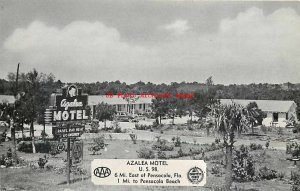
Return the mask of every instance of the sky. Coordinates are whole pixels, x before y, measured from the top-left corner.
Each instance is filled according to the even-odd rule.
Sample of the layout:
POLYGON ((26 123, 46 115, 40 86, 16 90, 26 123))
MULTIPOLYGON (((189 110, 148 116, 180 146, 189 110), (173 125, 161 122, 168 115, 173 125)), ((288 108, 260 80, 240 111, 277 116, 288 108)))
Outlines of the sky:
POLYGON ((20 63, 20 72, 27 72, 35 68, 40 72, 54 74, 57 80, 68 82, 96 82, 121 80, 121 82, 134 83, 140 81, 158 83, 185 82, 203 82, 211 75, 215 83, 222 84, 277 83, 291 82, 300 83, 300 2, 267 2, 209 1, 125 0, 120 1, 102 0, 26 0, 10 1, 0 0, 0 78, 6 79, 9 72, 16 72, 17 63, 20 63))

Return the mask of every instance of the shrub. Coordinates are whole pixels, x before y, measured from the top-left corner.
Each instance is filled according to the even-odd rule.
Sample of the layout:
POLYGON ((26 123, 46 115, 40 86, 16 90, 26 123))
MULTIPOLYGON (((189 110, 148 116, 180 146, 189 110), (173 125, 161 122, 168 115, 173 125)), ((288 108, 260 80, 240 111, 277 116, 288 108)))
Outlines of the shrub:
POLYGON ((281 180, 283 180, 284 176, 285 178, 285 173, 284 172, 280 172, 279 174, 278 172, 278 178, 281 180))
POLYGON ((138 155, 138 158, 151 159, 155 158, 154 152, 150 149, 148 148, 145 147, 141 148, 141 149, 137 151, 138 155))
POLYGON ((283 129, 280 127, 278 127, 277 130, 277 134, 279 135, 283 135, 283 129))
POLYGON ((180 147, 181 145, 181 140, 179 136, 177 136, 175 140, 175 144, 174 142, 175 147, 180 147))
POLYGON ((219 139, 221 138, 216 138, 215 141, 216 144, 219 144, 221 140, 219 139))
POLYGON ((250 146, 249 146, 251 150, 261 150, 263 148, 261 144, 250 143, 250 146))
POLYGON ((11 158, 7 157, 4 159, 4 165, 7 167, 13 166, 13 159, 10 157, 11 158))
POLYGON ((261 128, 261 130, 265 135, 267 133, 268 129, 265 125, 261 125, 260 130, 261 128))
POLYGON ((287 154, 291 154, 293 156, 291 157, 299 158, 300 154, 300 145, 298 143, 294 142, 290 144, 287 144, 286 147, 286 152, 287 154))
POLYGON ((157 121, 153 121, 152 126, 155 128, 159 126, 157 125, 159 125, 157 121))
POLYGON ((167 159, 166 153, 161 151, 158 151, 157 156, 158 159, 167 159))
POLYGON ((121 127, 117 126, 116 126, 114 130, 114 133, 122 133, 121 127))
POLYGON ((5 156, 6 155, 2 154, 0 160, 0 165, 5 165, 5 156))
POLYGON ((170 151, 174 150, 174 146, 170 145, 167 145, 167 141, 163 139, 158 138, 156 142, 152 145, 152 149, 156 150, 165 151, 170 151))
POLYGON ((48 162, 46 155, 44 155, 44 158, 40 158, 39 157, 38 164, 40 168, 44 168, 46 163, 48 162))
POLYGON ((175 143, 176 137, 172 137, 172 142, 175 143))
POLYGON ((179 157, 183 157, 184 155, 183 150, 180 148, 178 151, 178 153, 179 157))
POLYGON ((36 152, 41 153, 49 153, 51 149, 51 145, 50 142, 46 141, 47 142, 41 141, 36 141, 34 142, 35 146, 36 152))
POLYGON ((292 186, 291 190, 294 191, 300 191, 300 172, 298 171, 291 171, 291 180, 293 183, 292 182, 292 186))
POLYGON ((131 140, 132 140, 135 145, 137 140, 137 135, 135 134, 130 134, 131 140))
POLYGON ((135 129, 140 130, 146 130, 151 129, 151 125, 145 125, 136 123, 135 125, 135 129))
POLYGON ((92 146, 87 149, 92 152, 93 156, 94 155, 102 149, 106 148, 105 147, 104 137, 102 134, 101 136, 93 139, 93 141, 92 146))
MULTIPOLYGON (((46 141, 47 142, 41 141, 36 141, 34 142, 35 146, 36 152, 41 153, 50 153, 51 149, 51 145, 50 142, 46 141)), ((32 143, 31 141, 22 141, 18 144, 17 149, 17 150, 23 152, 27 153, 31 153, 33 152, 32 143)))
POLYGON ((268 149, 270 144, 270 143, 269 139, 265 144, 266 149, 268 149))
POLYGON ((233 172, 233 180, 240 182, 251 181, 255 180, 256 179, 255 175, 255 171, 254 162, 252 158, 249 153, 248 148, 243 145, 242 144, 239 150, 235 150, 233 158, 232 170, 233 172))
POLYGON ((278 177, 278 174, 276 170, 274 170, 270 169, 265 166, 259 169, 259 177, 263 180, 270 180, 278 177))
POLYGON ((219 165, 213 165, 212 170, 212 174, 213 174, 218 177, 221 177, 222 175, 221 169, 219 165))

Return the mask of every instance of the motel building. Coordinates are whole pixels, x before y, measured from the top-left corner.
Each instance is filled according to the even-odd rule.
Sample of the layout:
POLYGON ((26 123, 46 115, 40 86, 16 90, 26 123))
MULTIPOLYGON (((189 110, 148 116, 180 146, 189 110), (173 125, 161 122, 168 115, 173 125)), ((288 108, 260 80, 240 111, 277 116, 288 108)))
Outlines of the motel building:
POLYGON ((292 118, 297 122, 298 122, 296 110, 297 106, 295 102, 294 101, 276 100, 253 100, 233 99, 220 99, 221 104, 226 105, 232 104, 232 102, 239 104, 243 106, 247 106, 250 102, 256 102, 259 109, 266 113, 266 118, 263 119, 262 124, 269 127, 273 126, 278 127, 286 127, 288 124, 288 120, 292 118))
POLYGON ((111 96, 103 95, 91 95, 89 96, 88 97, 88 105, 91 106, 92 110, 92 116, 95 111, 95 107, 102 102, 115 107, 117 116, 132 115, 139 115, 151 113, 152 109, 151 108, 152 100, 153 98, 141 96, 142 95, 137 95, 126 97, 115 95, 111 96))

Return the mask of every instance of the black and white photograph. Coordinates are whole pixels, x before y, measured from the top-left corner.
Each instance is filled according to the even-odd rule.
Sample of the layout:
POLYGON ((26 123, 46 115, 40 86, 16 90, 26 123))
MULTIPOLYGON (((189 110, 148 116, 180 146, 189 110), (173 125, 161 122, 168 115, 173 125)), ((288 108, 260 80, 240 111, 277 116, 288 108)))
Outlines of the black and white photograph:
POLYGON ((242 1, 160 0, 0 0, 0 191, 164 191, 300 191, 300 1, 242 1))

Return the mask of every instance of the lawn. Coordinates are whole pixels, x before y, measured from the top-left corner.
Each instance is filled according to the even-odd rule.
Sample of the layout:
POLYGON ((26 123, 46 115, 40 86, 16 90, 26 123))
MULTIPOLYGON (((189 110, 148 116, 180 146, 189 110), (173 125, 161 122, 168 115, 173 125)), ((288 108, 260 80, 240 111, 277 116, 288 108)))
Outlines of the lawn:
MULTIPOLYGON (((17 168, 0 168, 0 180, 1 190, 63 190, 67 189, 74 190, 213 190, 224 185, 224 169, 221 164, 224 162, 224 153, 222 149, 218 149, 205 152, 205 157, 207 164, 207 183, 205 187, 199 189, 198 187, 156 187, 136 186, 132 187, 126 186, 96 186, 91 182, 90 175, 90 164, 93 159, 123 159, 138 158, 138 150, 143 147, 151 148, 155 140, 152 141, 138 140, 136 145, 130 140, 105 139, 105 143, 108 144, 106 149, 101 151, 99 155, 93 155, 88 149, 91 145, 93 139, 84 139, 84 156, 82 165, 80 166, 88 172, 84 176, 72 174, 71 178, 73 182, 69 185, 66 184, 66 176, 58 171, 53 170, 57 168, 64 169, 66 158, 66 152, 53 156, 47 154, 48 160, 47 166, 52 168, 38 169, 37 159, 45 155, 41 153, 33 154, 18 152, 18 156, 22 158, 28 166, 17 168), (212 168, 218 164, 220 167, 221 176, 213 173, 212 168)), ((233 183, 241 190, 254 189, 263 191, 268 190, 290 190, 291 184, 290 179, 291 171, 300 167, 294 167, 292 162, 286 160, 287 156, 284 150, 268 149, 264 148, 262 149, 250 151, 251 156, 253 156, 256 171, 264 166, 275 170, 285 175, 282 179, 265 180, 253 182, 233 183)), ((203 144, 181 143, 181 150, 187 154, 190 150, 211 147, 207 144, 203 144)), ((5 141, 0 147, 0 154, 5 154, 10 143, 5 141)), ((175 159, 183 159, 190 160, 194 158, 198 159, 203 156, 200 154, 197 155, 179 157, 175 159)), ((180 148, 176 146, 173 151, 166 151, 166 155, 173 155, 177 154, 180 148)), ((254 137, 243 137, 240 141, 244 139, 255 142, 254 137)), ((167 144, 171 145, 173 144, 170 140, 167 144)), ((169 131, 177 131, 172 129, 169 131)), ((275 131, 272 136, 275 136, 275 131)), ((164 133, 168 131, 166 129, 164 133)))

